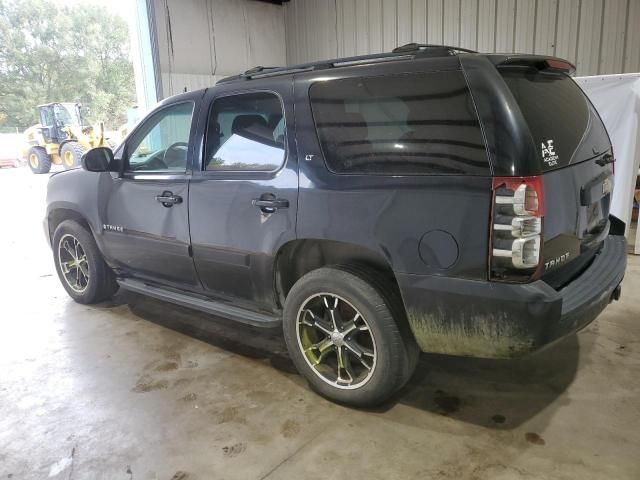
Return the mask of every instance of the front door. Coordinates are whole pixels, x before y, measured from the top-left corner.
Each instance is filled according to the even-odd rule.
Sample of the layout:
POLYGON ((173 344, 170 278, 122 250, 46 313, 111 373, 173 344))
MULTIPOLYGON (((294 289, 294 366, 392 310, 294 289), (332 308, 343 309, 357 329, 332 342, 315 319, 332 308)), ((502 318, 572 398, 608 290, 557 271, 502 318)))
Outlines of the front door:
POLYGON ((189 195, 190 225, 194 259, 201 282, 210 295, 233 301, 254 309, 271 310, 275 309, 274 280, 274 260, 279 248, 287 242, 295 238, 298 181, 295 148, 291 129, 293 113, 285 82, 274 83, 273 89, 227 94, 222 86, 210 95, 211 108, 202 110, 200 125, 206 125, 205 143, 199 173, 195 167, 189 195))
POLYGON ((103 214, 103 238, 106 254, 120 270, 133 275, 187 288, 198 289, 199 283, 190 253, 188 214, 191 141, 194 134, 192 123, 195 104, 190 100, 163 107, 144 121, 126 142, 123 175, 113 179, 108 191, 103 214))

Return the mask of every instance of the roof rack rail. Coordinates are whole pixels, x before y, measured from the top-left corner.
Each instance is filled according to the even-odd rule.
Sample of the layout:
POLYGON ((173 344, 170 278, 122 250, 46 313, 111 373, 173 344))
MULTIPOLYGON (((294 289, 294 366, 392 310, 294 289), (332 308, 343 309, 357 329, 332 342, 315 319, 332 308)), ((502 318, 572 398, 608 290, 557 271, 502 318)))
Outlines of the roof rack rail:
POLYGON ((246 71, 241 75, 244 76, 250 76, 255 74, 260 73, 266 70, 270 70, 279 68, 283 68, 281 67, 272 67, 256 66, 246 71))
POLYGON ((284 67, 270 67, 258 66, 250 69, 241 74, 223 78, 216 83, 226 83, 241 80, 248 80, 273 76, 319 70, 390 61, 407 60, 432 56, 440 56, 455 55, 455 52, 476 53, 475 51, 458 47, 428 44, 411 43, 396 48, 391 52, 339 58, 284 67))
POLYGON ((414 52, 426 49, 441 49, 453 51, 453 52, 458 51, 468 53, 478 53, 477 51, 460 47, 457 47, 445 45, 429 44, 413 43, 409 43, 404 45, 397 47, 392 50, 393 53, 405 53, 414 52))

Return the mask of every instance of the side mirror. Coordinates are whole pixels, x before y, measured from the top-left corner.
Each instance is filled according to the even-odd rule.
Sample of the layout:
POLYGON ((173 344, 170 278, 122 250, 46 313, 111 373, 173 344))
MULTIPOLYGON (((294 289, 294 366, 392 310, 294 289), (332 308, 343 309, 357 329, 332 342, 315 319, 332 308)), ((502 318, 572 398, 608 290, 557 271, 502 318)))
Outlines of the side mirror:
POLYGON ((105 172, 110 171, 112 164, 113 166, 114 158, 113 153, 111 149, 106 147, 97 147, 86 152, 81 159, 82 168, 90 172, 105 172))

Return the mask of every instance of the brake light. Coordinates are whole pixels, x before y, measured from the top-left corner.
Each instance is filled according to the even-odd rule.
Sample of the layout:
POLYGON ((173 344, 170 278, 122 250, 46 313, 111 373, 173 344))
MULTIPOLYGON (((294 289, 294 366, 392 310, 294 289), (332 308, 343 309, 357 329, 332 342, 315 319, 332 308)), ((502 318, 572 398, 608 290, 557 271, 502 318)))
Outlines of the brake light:
POLYGON ((491 280, 525 282, 538 277, 542 263, 542 238, 544 211, 544 194, 542 176, 532 177, 494 177, 493 182, 493 211, 491 229, 491 242, 489 263, 491 280))
POLYGON ((544 61, 545 69, 564 73, 571 74, 575 72, 576 68, 574 65, 569 62, 562 60, 552 59, 548 59, 544 61))

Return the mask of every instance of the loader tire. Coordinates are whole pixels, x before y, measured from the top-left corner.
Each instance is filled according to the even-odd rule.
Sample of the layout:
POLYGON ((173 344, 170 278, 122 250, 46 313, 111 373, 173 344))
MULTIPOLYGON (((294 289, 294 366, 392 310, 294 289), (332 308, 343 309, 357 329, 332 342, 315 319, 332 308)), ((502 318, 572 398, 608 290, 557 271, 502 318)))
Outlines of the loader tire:
POLYGON ((51 158, 42 147, 33 147, 28 150, 27 158, 29 166, 34 174, 44 174, 49 173, 51 166, 51 158))
POLYGON ((81 158, 85 151, 83 147, 78 143, 74 141, 71 141, 64 144, 60 150, 60 155, 63 165, 65 169, 69 169, 79 167, 81 164, 81 158))

